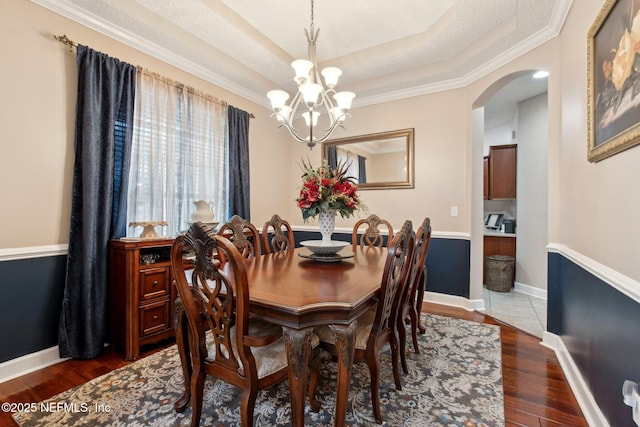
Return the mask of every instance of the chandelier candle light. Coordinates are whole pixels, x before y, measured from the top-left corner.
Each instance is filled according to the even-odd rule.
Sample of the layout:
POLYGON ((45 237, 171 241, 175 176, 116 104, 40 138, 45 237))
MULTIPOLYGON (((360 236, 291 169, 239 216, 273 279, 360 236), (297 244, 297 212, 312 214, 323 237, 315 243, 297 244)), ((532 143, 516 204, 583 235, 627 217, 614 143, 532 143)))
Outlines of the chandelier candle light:
POLYGON ((316 60, 316 42, 320 31, 314 29, 314 17, 313 10, 314 0, 311 0, 311 22, 309 30, 304 29, 308 43, 308 60, 301 59, 293 61, 291 65, 295 72, 294 80, 298 87, 298 91, 288 106, 286 103, 290 97, 287 92, 280 90, 273 90, 266 93, 280 126, 285 126, 297 141, 307 144, 311 150, 317 143, 327 140, 337 126, 342 127, 342 123, 347 116, 350 109, 352 100, 356 95, 352 92, 340 92, 336 93, 334 89, 342 72, 338 67, 328 67, 319 72, 316 60), (293 120, 298 117, 298 108, 307 109, 301 115, 309 129, 309 134, 306 138, 301 136, 293 125, 293 120), (317 135, 316 128, 321 113, 328 119, 330 124, 321 135, 317 135), (325 88, 322 84, 321 74, 324 78, 325 88))

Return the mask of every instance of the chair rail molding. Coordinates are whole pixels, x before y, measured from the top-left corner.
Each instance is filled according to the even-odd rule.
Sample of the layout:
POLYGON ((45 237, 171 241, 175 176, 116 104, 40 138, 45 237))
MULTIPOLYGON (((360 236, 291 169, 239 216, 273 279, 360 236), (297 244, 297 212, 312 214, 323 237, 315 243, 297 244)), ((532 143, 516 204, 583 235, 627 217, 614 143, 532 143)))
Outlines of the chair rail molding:
POLYGON ((16 248, 8 248, 0 249, 0 261, 7 261, 25 259, 37 258, 62 255, 67 255, 68 251, 68 244, 61 244, 57 245, 49 245, 28 247, 16 248))
POLYGON ((551 243, 546 246, 550 253, 556 253, 561 255, 568 259, 627 296, 640 304, 640 282, 637 281, 617 271, 588 257, 564 245, 555 243, 551 243))

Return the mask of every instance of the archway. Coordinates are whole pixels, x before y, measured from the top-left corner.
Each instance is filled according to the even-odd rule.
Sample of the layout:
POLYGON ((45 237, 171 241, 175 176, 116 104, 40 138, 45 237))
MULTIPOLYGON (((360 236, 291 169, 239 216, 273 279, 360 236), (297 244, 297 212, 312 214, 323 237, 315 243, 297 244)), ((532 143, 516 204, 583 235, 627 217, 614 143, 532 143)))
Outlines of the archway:
MULTIPOLYGON (((503 77, 486 89, 473 104, 472 161, 472 242, 470 298, 483 300, 488 313, 528 331, 540 335, 546 326, 545 302, 540 297, 546 298, 547 191, 548 125, 547 80, 533 79, 534 70, 524 70, 503 77), (483 288, 484 239, 503 242, 511 236, 498 234, 484 237, 489 234, 483 226, 485 216, 491 212, 499 213, 507 217, 515 218, 516 232, 512 242, 516 242, 516 271, 514 291, 510 293, 517 297, 506 310, 494 311, 483 288), (484 200, 483 158, 488 153, 488 145, 502 145, 515 144, 517 148, 517 195, 515 199, 484 200), (533 297, 534 305, 517 307, 527 295, 533 297), (530 326, 524 321, 532 315, 530 326)), ((495 297, 503 300, 501 293, 495 297)))

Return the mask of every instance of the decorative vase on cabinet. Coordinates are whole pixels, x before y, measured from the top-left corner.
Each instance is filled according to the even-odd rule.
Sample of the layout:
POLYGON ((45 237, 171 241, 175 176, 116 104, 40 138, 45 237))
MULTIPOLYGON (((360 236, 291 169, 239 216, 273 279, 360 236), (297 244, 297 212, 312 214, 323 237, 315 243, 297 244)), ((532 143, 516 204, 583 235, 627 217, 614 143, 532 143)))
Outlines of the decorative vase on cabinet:
POLYGON ((204 200, 198 200, 193 202, 196 207, 196 211, 190 216, 193 222, 199 221, 205 223, 209 223, 214 221, 213 203, 208 202, 204 200))

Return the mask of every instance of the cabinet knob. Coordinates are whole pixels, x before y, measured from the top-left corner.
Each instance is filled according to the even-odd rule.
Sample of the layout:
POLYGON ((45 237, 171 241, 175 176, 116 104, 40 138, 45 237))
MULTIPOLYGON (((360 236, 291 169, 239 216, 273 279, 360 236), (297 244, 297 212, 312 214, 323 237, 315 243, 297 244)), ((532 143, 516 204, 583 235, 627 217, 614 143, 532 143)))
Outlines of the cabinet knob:
POLYGON ((153 317, 153 320, 157 320, 158 318, 157 314, 156 316, 155 314, 153 317))
POLYGON ((153 282, 152 286, 157 286, 158 285, 158 281, 157 280, 153 282))

